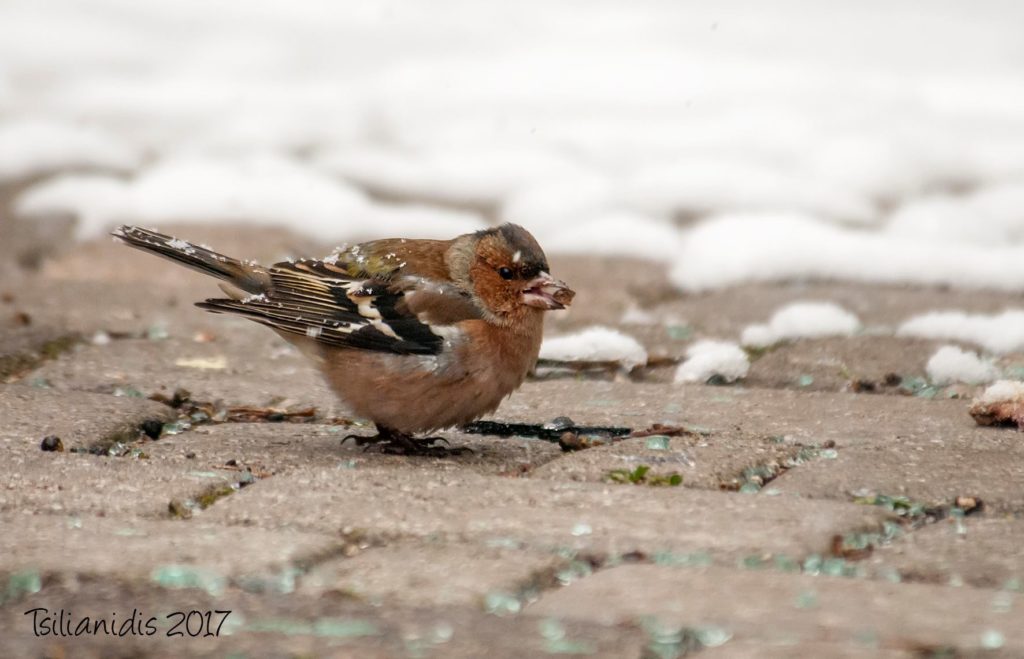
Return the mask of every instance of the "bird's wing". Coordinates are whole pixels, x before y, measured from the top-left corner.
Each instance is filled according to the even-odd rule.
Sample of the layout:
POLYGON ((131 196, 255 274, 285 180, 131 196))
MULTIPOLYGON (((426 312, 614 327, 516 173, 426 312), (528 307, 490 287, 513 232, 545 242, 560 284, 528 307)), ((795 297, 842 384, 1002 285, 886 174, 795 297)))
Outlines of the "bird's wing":
POLYGON ((271 281, 263 293, 235 299, 210 299, 196 305, 209 311, 238 314, 288 334, 303 335, 325 345, 404 354, 438 354, 443 347, 444 340, 437 327, 481 315, 467 294, 453 284, 419 277, 394 276, 401 266, 389 268, 385 262, 368 264, 374 275, 366 279, 367 270, 358 271, 361 277, 351 275, 352 270, 331 260, 303 260, 279 263, 266 269, 271 281))

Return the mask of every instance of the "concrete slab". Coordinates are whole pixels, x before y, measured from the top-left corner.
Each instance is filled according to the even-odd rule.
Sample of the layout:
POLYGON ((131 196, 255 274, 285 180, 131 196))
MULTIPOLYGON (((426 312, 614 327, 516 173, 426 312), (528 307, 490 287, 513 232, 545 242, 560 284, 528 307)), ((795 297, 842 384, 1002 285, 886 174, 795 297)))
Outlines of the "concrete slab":
POLYGON ((443 433, 453 447, 465 447, 473 450, 440 458, 413 458, 383 454, 357 446, 353 441, 341 442, 347 434, 372 435, 371 427, 338 426, 310 423, 228 423, 219 425, 199 426, 188 432, 163 438, 158 442, 146 445, 151 457, 177 465, 208 469, 223 468, 227 461, 234 460, 241 467, 269 473, 302 473, 311 469, 351 469, 376 468, 402 470, 410 468, 444 474, 457 474, 468 470, 480 473, 517 476, 563 454, 556 444, 537 440, 485 437, 454 432, 443 433))
POLYGON ((175 416, 168 406, 144 399, 80 392, 57 391, 53 389, 14 384, 0 386, 0 445, 9 456, 23 457, 40 453, 40 443, 45 436, 54 435, 60 437, 66 450, 75 447, 84 448, 97 443, 103 444, 115 441, 132 441, 140 437, 140 425, 146 420, 171 421, 175 416))
POLYGON ((994 606, 991 591, 920 584, 896 584, 848 579, 719 568, 675 568, 647 565, 625 565, 604 570, 586 579, 547 593, 527 609, 530 613, 614 625, 654 617, 666 628, 713 628, 739 641, 747 639, 768 645, 832 643, 873 650, 909 651, 947 647, 966 653, 992 648, 1013 654, 1024 653, 1024 598, 1019 594, 1011 595, 1009 609, 994 606))
POLYGON ((974 515, 964 518, 948 518, 901 537, 891 544, 880 547, 867 562, 875 567, 888 567, 896 570, 904 579, 943 584, 963 583, 977 587, 1021 590, 1024 583, 1024 521, 1018 518, 991 513, 986 515, 974 515))
POLYGON ((149 583, 94 579, 78 582, 42 581, 40 591, 22 596, 0 608, 0 652, 5 657, 72 656, 79 657, 144 656, 148 657, 303 656, 382 659, 395 656, 474 658, 485 656, 499 658, 574 653, 597 657, 637 656, 642 650, 647 636, 636 626, 610 627, 575 621, 560 622, 532 616, 497 617, 466 606, 433 607, 375 606, 356 598, 335 596, 320 597, 246 592, 233 588, 211 593, 199 588, 168 589, 149 583), (36 615, 55 618, 62 609, 77 624, 84 618, 124 621, 133 615, 145 622, 152 616, 153 636, 128 633, 123 637, 103 635, 33 636, 32 615, 23 615, 35 607, 47 610, 36 615), (214 630, 223 619, 219 635, 207 635, 193 623, 197 635, 167 636, 176 622, 193 611, 210 612, 214 630))
POLYGON ((129 339, 114 341, 106 345, 84 345, 73 352, 47 363, 32 373, 32 378, 44 380, 57 389, 111 392, 118 388, 135 390, 146 396, 159 393, 169 396, 179 388, 185 388, 198 401, 222 401, 226 404, 262 406, 274 403, 299 407, 315 406, 326 414, 342 413, 340 406, 310 362, 276 335, 245 321, 229 320, 228 324, 244 322, 248 325, 232 335, 210 342, 198 343, 189 337, 176 337, 163 340, 129 339))
POLYGON ((556 572, 569 566, 569 559, 547 552, 536 552, 513 548, 483 544, 448 544, 414 541, 367 549, 349 558, 341 558, 319 564, 301 578, 300 593, 312 595, 334 592, 358 597, 376 605, 446 606, 461 605, 487 610, 489 595, 502 598, 519 597, 526 589, 547 587, 556 581, 556 572))
POLYGON ((839 451, 836 459, 810 462, 799 469, 790 470, 772 482, 772 486, 782 492, 817 498, 846 498, 867 494, 905 496, 927 505, 951 504, 958 495, 981 498, 992 511, 1013 513, 1024 509, 1024 447, 1016 446, 1009 450, 992 442, 928 441, 913 440, 901 437, 899 442, 886 446, 854 447, 839 451))
MULTIPOLYGON (((812 461, 779 477, 772 485, 781 491, 805 496, 848 499, 858 493, 906 495, 926 503, 947 503, 962 495, 978 496, 999 510, 1016 511, 1024 507, 1024 446, 1015 430, 978 427, 967 413, 968 400, 934 400, 901 396, 880 396, 698 386, 663 386, 596 382, 543 382, 522 388, 496 414, 507 420, 518 421, 567 415, 579 424, 645 426, 654 421, 672 425, 690 425, 709 431, 709 444, 736 433, 817 445, 834 442, 836 454, 833 459, 812 461)), ((554 462, 547 470, 560 468, 554 462)))
POLYGON ((648 438, 637 438, 563 455, 539 467, 531 473, 531 477, 559 480, 609 482, 612 473, 633 472, 640 466, 650 467, 647 480, 678 474, 682 479, 682 486, 706 489, 737 489, 744 483, 743 472, 772 464, 779 470, 787 459, 795 458, 800 449, 789 443, 774 442, 767 438, 726 431, 712 436, 689 435, 669 438, 667 449, 648 448, 648 438))
POLYGON ((920 340, 880 336, 856 336, 856 337, 804 340, 779 345, 753 361, 744 385, 750 387, 790 388, 811 391, 851 391, 858 382, 875 386, 875 393, 903 394, 902 388, 885 384, 888 374, 896 374, 908 382, 912 378, 924 379, 926 372, 925 366, 937 349, 949 342, 920 340))
POLYGON ((228 528, 195 520, 188 522, 86 516, 7 513, 0 516, 0 525, 5 530, 0 536, 0 573, 36 572, 50 579, 72 577, 80 580, 94 578, 146 581, 154 578, 171 579, 174 569, 208 577, 211 583, 245 585, 252 583, 274 583, 283 593, 294 589, 289 569, 309 558, 340 550, 342 542, 338 537, 305 533, 278 534, 255 528, 228 528))
POLYGON ((675 488, 648 488, 516 478, 494 478, 467 472, 442 473, 411 458, 408 469, 309 469, 264 480, 224 500, 204 513, 204 519, 228 524, 255 525, 261 528, 331 533, 347 528, 391 536, 506 543, 531 548, 609 554, 707 551, 732 561, 753 553, 783 554, 795 557, 828 551, 832 536, 854 530, 876 529, 885 516, 880 508, 786 497, 763 497, 675 488))

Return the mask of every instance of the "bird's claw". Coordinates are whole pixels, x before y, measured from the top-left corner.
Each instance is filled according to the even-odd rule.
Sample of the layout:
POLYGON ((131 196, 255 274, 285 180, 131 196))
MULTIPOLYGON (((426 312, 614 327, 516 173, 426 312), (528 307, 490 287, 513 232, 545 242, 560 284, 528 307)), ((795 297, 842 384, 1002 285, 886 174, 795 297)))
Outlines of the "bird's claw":
POLYGON ((448 439, 441 437, 434 437, 416 438, 411 436, 386 433, 380 433, 372 436, 363 436, 351 434, 341 440, 342 445, 350 439, 354 441, 357 447, 362 445, 364 452, 376 447, 382 454, 445 457, 475 452, 466 446, 452 447, 448 439), (437 446, 440 442, 447 446, 437 446))

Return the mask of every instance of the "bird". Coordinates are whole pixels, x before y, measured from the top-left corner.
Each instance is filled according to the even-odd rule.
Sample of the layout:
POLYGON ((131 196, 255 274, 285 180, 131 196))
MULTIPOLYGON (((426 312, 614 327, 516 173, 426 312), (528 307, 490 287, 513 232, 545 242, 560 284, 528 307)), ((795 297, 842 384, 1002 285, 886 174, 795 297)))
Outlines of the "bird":
POLYGON ((348 436, 365 448, 378 447, 382 452, 412 455, 445 454, 444 438, 416 436, 466 424, 496 410, 504 399, 518 388, 536 364, 542 339, 545 312, 569 307, 576 292, 551 275, 547 259, 536 239, 522 226, 507 223, 446 240, 393 238, 374 240, 339 249, 324 259, 304 258, 263 266, 248 260, 239 260, 148 228, 125 225, 111 232, 121 242, 217 278, 226 297, 196 302, 196 306, 209 312, 239 315, 269 327, 313 361, 336 396, 356 415, 374 422, 377 433, 372 436, 348 436))

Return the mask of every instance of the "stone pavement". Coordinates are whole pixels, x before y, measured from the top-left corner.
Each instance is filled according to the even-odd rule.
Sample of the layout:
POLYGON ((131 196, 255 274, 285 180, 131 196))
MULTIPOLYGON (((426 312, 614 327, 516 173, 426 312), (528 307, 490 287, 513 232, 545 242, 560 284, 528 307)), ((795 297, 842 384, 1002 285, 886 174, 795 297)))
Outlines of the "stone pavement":
MULTIPOLYGON (((0 444, 5 456, 0 487, 0 656, 170 656, 511 657, 565 654, 610 657, 1024 657, 1024 446, 1015 430, 975 427, 956 388, 914 396, 896 386, 854 394, 854 381, 920 377, 937 343, 872 335, 796 342, 761 355, 742 386, 671 385, 672 368, 692 339, 735 338, 746 324, 764 321, 780 304, 799 299, 835 300, 876 329, 893 326, 914 312, 951 307, 990 312, 1017 303, 1012 295, 823 284, 755 286, 687 297, 672 291, 657 267, 635 262, 553 258, 555 272, 580 288, 577 305, 548 328, 554 334, 600 322, 641 339, 657 363, 630 374, 600 371, 532 379, 494 414, 494 420, 538 425, 566 415, 577 424, 643 430, 658 424, 682 429, 670 436, 638 437, 568 453, 544 439, 447 432, 451 443, 474 451, 441 459, 366 453, 341 437, 371 431, 335 401, 306 362, 274 335, 246 321, 204 314, 189 304, 217 290, 202 278, 103 241, 62 252, 0 213, 0 229, 22 236, 4 247, 0 307, 0 444), (124 635, 34 636, 33 618, 129 620, 143 619, 124 635), (635 303, 664 321, 650 325, 623 324, 622 314, 635 303), (59 436, 63 452, 39 449, 46 436, 59 436)), ((300 250, 327 251, 288 234, 188 228, 178 232, 228 251, 268 260, 300 250)))

